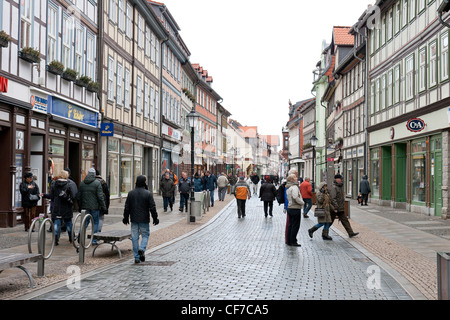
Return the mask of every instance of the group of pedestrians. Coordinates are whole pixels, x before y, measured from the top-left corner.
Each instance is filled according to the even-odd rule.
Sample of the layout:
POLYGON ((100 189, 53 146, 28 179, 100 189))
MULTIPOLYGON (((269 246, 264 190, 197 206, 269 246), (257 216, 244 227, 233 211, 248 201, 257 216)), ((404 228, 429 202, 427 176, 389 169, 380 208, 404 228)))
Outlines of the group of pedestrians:
MULTIPOLYGON (((62 230, 66 230, 69 236, 69 242, 75 241, 72 238, 72 222, 74 210, 86 210, 86 213, 92 216, 94 227, 94 233, 101 232, 105 214, 108 214, 108 210, 110 201, 110 194, 109 189, 106 183, 101 177, 98 171, 93 168, 89 169, 87 175, 78 188, 74 181, 70 176, 71 172, 68 167, 58 173, 53 179, 49 188, 49 193, 40 193, 39 188, 31 172, 25 174, 24 179, 20 186, 20 190, 22 198, 22 206, 24 210, 23 220, 26 232, 31 227, 32 220, 36 218, 36 209, 39 201, 43 198, 50 200, 50 211, 51 217, 55 231, 55 245, 59 244, 60 235, 62 230)), ((94 239, 93 244, 96 244, 94 239)))

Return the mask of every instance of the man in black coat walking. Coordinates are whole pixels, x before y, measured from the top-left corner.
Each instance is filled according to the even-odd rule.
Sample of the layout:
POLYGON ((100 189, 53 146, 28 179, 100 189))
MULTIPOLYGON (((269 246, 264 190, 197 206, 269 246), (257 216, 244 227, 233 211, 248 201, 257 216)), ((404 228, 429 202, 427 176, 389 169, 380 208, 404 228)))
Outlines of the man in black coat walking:
POLYGON ((153 225, 155 226, 159 224, 158 216, 154 199, 152 193, 148 189, 145 176, 138 176, 136 182, 136 188, 129 193, 125 204, 123 224, 128 225, 131 217, 131 233, 133 250, 135 263, 140 263, 141 261, 145 261, 145 251, 147 246, 150 233, 149 229, 150 219, 150 212, 153 220, 153 225), (141 244, 139 246, 139 237, 142 236, 141 244))
POLYGON ((367 174, 366 176, 365 174, 360 182, 360 186, 359 191, 362 196, 361 206, 365 205, 367 206, 368 199, 369 193, 371 193, 370 183, 369 183, 367 174))

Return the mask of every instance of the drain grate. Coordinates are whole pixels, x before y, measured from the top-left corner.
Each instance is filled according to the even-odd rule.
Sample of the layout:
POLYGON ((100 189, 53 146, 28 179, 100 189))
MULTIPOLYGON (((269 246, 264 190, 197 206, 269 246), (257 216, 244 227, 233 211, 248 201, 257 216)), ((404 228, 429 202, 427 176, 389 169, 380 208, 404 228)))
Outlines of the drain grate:
POLYGON ((144 262, 140 262, 139 264, 135 264, 135 266, 159 266, 163 267, 175 265, 174 264, 177 262, 173 261, 146 261, 144 262))

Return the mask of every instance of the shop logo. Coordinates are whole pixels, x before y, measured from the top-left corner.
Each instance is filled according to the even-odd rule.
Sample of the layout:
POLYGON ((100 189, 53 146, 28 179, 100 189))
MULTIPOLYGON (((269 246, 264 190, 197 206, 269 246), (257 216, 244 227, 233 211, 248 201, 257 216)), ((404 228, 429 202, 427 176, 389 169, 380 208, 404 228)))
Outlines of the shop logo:
POLYGON ((414 133, 420 132, 424 130, 426 125, 424 121, 423 120, 418 118, 414 118, 414 119, 409 120, 407 124, 407 129, 412 132, 416 132, 414 133))

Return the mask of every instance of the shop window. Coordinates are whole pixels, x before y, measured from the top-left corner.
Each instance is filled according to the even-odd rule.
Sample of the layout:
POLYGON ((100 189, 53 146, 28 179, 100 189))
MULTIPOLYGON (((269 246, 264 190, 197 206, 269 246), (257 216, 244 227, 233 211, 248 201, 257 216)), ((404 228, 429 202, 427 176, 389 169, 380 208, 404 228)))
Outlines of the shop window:
POLYGON ((119 140, 115 139, 109 139, 108 142, 108 184, 110 188, 110 192, 111 196, 117 196, 119 193, 119 140))
POLYGON ((375 198, 379 198, 379 172, 380 164, 379 153, 379 149, 376 149, 371 151, 371 174, 370 178, 371 186, 371 196, 375 198))
POLYGON ((84 180, 90 168, 94 167, 94 150, 95 146, 91 144, 83 144, 82 155, 82 180, 84 180))
POLYGON ((412 160, 411 173, 412 177, 411 184, 412 202, 425 202, 425 198, 426 192, 425 193, 426 165, 426 141, 420 141, 418 142, 412 142, 412 160))

